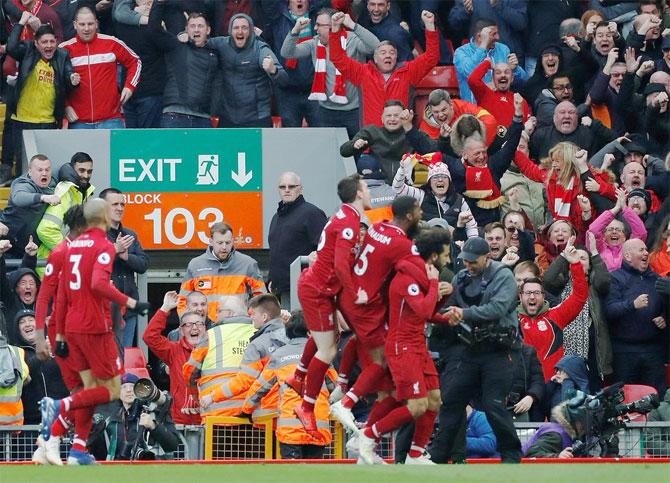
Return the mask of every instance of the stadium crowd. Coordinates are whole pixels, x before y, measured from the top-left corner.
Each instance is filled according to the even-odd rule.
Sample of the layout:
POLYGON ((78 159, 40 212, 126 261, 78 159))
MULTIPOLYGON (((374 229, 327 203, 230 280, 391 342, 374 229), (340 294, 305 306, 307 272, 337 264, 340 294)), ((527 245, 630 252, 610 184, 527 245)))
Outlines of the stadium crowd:
MULTIPOLYGON (((75 425, 73 465, 92 463, 86 444, 92 420, 94 404, 121 400, 97 420, 119 445, 146 432, 169 454, 174 448, 174 424, 199 424, 208 415, 276 417, 282 458, 320 458, 331 439, 328 418, 333 413, 349 432, 349 449, 365 463, 380 462, 373 450, 383 434, 397 430, 396 461, 417 464, 460 462, 473 455, 518 462, 523 453, 511 421, 543 422, 578 390, 590 394, 615 381, 649 386, 661 396, 666 395, 670 270, 670 8, 668 0, 477 0, 392 2, 388 0, 4 0, 0 6, 0 52, 3 56, 3 95, 6 105, 0 181, 12 185, 8 205, 0 215, 0 371, 14 377, 0 383, 0 425, 43 424, 34 460, 60 465, 59 440, 75 425), (96 160, 79 151, 54 174, 48 153, 33 156, 22 173, 22 130, 31 129, 266 127, 344 127, 349 135, 339 154, 355 158, 358 172, 335 185, 343 206, 335 213, 325 213, 302 196, 310 181, 287 169, 276 183, 281 201, 269 229, 269 272, 235 246, 235 228, 223 222, 212 225, 207 250, 189 262, 179 292, 168 292, 144 333, 137 333, 137 316, 149 307, 140 301, 135 278, 151 265, 134 231, 123 224, 125 196, 113 186, 98 192, 90 182, 96 160), (117 367, 96 386, 80 375, 81 340, 98 332, 114 333, 120 354, 142 338, 162 364, 155 366, 154 379, 168 379, 171 410, 159 421, 138 415, 130 387, 138 378, 117 367), (68 247, 80 236, 105 239, 111 247, 97 258, 118 291, 91 288, 91 296, 115 302, 103 330, 69 326, 60 273, 68 247), (421 103, 413 92, 437 65, 453 66, 457 84, 434 89, 421 103), (291 311, 289 265, 300 255, 311 260, 297 287, 303 311, 291 311), (484 329, 494 335, 472 342, 464 331, 478 335, 484 329), (4 259, 21 259, 19 268, 7 267, 4 259)), ((109 459, 129 458, 117 445, 98 454, 109 459)), ((569 440, 553 455, 572 457, 569 440)))

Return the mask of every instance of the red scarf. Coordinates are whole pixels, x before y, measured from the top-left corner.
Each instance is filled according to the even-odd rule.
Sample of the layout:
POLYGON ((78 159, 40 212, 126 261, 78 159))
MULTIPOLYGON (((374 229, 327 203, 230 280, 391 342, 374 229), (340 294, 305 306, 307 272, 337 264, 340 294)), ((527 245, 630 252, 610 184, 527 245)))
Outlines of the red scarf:
MULTIPOLYGON (((289 69, 296 69, 298 60, 294 58, 291 58, 286 60, 286 68, 289 69)), ((297 40, 297 44, 300 44, 313 38, 312 36, 305 36, 303 37, 299 37, 297 40)))
POLYGON ((466 171, 465 180, 466 191, 462 195, 479 200, 476 203, 479 208, 486 209, 494 209, 504 204, 505 198, 501 193, 499 188, 494 181, 488 166, 480 167, 476 167, 464 161, 464 166, 466 171))
MULTIPOLYGON (((317 39, 316 54, 316 60, 314 68, 314 78, 311 93, 308 99, 310 100, 325 101, 329 99, 333 102, 339 104, 346 104, 348 101, 346 94, 346 84, 339 70, 335 67, 335 82, 332 95, 327 96, 326 91, 326 76, 327 48, 317 39)), ((343 50, 346 51, 347 37, 347 31, 341 30, 340 40, 343 50)))
MULTIPOLYGON (((34 32, 30 27, 26 26, 22 30, 20 40, 32 40, 34 37, 34 32)), ((43 2, 42 0, 37 0, 34 5, 30 12, 30 13, 36 17, 42 6, 43 2)), ((19 1, 17 5, 21 11, 26 10, 19 1)))
POLYGON ((557 182, 555 172, 547 184, 547 195, 548 205, 554 219, 558 219, 571 220, 571 206, 575 199, 580 192, 580 181, 575 175, 570 181, 567 187, 564 187, 557 182))

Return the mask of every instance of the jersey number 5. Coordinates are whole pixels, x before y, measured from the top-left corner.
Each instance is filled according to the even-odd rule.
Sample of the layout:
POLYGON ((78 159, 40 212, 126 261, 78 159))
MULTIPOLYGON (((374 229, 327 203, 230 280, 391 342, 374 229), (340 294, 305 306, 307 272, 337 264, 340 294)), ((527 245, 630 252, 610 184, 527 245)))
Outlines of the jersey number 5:
POLYGON ((71 255, 69 259, 70 263, 72 263, 72 268, 71 273, 75 276, 75 281, 70 281, 69 286, 71 290, 79 290, 81 287, 81 275, 79 270, 79 266, 82 256, 83 255, 71 255))
POLYGON ((375 247, 369 244, 367 244, 362 250, 354 267, 354 273, 359 276, 362 276, 367 270, 369 263, 367 256, 375 251, 375 247))

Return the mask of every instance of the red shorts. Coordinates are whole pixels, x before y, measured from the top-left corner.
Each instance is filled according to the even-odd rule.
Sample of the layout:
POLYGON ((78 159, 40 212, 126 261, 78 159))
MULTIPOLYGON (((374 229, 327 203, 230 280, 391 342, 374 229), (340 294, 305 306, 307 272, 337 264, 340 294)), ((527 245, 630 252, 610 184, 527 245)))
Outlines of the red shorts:
POLYGON ((426 397, 429 391, 439 389, 439 379, 437 371, 433 361, 426 350, 421 353, 413 352, 403 352, 400 354, 386 354, 386 358, 396 389, 396 399, 401 400, 418 399, 426 397))
POLYGON ((319 291, 303 277, 300 277, 298 284, 298 298, 303 311, 306 324, 309 330, 315 332, 326 332, 336 330, 336 319, 335 315, 336 309, 334 298, 324 295, 319 291))
POLYGON ((338 301, 339 306, 344 317, 348 324, 355 333, 362 347, 368 350, 384 346, 387 331, 385 326, 386 316, 386 308, 382 301, 372 304, 356 305, 351 294, 343 291, 342 295, 338 301))
POLYGON ((103 380, 111 379, 118 375, 123 374, 124 369, 113 333, 110 332, 105 334, 91 334, 67 333, 66 337, 69 349, 68 364, 72 370, 79 372, 90 369, 94 377, 103 380))
MULTIPOLYGON (((54 356, 62 377, 62 379, 67 389, 71 392, 76 388, 83 386, 79 373, 70 367, 69 362, 69 357, 64 359, 58 356, 54 356)), ((55 324, 51 324, 47 326, 47 335, 52 351, 55 350, 56 345, 55 336, 55 324)))

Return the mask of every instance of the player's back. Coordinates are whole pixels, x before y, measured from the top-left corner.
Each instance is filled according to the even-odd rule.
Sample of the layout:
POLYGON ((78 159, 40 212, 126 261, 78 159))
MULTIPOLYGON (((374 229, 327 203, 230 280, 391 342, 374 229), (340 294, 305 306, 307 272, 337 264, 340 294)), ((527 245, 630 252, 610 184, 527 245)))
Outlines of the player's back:
MULTIPOLYGON (((105 232, 98 228, 90 228, 83 234, 71 242, 62 271, 62 279, 59 285, 59 291, 64 290, 67 303, 66 314, 66 332, 98 334, 112 331, 112 326, 110 302, 94 289, 94 271, 101 268, 111 274, 115 253, 114 245, 107 240, 105 232)), ((111 283, 107 275, 107 284, 111 283)))
POLYGON ((388 284, 397 262, 405 258, 418 256, 412 242, 401 228, 388 222, 379 222, 369 228, 364 239, 353 269, 353 278, 355 286, 363 289, 368 297, 368 304, 381 302, 386 299, 387 294, 385 288, 388 284))
POLYGON ((340 291, 341 284, 335 273, 335 259, 338 242, 345 242, 353 248, 357 241, 360 228, 360 216, 357 210, 349 205, 343 204, 340 208, 331 218, 325 226, 321 234, 317 248, 317 259, 305 274, 316 288, 328 295, 335 295, 340 291))
POLYGON ((392 353, 397 352, 393 349, 411 348, 418 351, 426 349, 425 328, 426 319, 418 315, 409 305, 407 298, 420 296, 425 290, 421 288, 414 278, 402 273, 397 273, 391 281, 388 292, 389 296, 389 308, 387 346, 393 345, 392 353))

